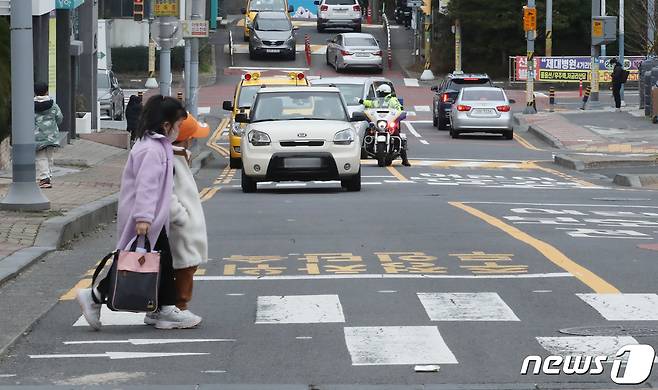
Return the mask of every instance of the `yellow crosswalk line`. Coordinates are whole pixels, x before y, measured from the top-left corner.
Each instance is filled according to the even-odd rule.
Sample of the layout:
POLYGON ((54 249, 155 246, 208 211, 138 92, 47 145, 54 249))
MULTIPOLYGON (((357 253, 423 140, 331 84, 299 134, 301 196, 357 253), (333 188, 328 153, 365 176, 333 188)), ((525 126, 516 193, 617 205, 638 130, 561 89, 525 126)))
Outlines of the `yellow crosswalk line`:
POLYGON ((83 279, 78 282, 73 288, 59 298, 63 301, 71 300, 75 299, 76 295, 76 294, 79 289, 88 288, 91 286, 92 279, 91 278, 87 279, 83 279))

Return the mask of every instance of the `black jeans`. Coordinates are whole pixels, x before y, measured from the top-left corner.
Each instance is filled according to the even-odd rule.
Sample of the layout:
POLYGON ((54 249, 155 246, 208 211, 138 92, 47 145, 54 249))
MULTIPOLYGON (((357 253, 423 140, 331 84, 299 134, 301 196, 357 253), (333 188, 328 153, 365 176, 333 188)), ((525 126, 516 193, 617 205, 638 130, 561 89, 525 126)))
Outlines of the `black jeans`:
MULTIPOLYGON (((176 287, 174 281, 174 273, 172 256, 166 230, 163 228, 153 249, 160 252, 160 281, 158 295, 159 307, 167 305, 175 305, 177 301, 176 287)), ((109 275, 100 281, 97 288, 101 295, 101 301, 105 302, 107 296, 109 292, 109 275)))
POLYGON ((617 108, 621 108, 621 90, 622 84, 613 84, 612 89, 613 96, 615 103, 615 107, 617 108))

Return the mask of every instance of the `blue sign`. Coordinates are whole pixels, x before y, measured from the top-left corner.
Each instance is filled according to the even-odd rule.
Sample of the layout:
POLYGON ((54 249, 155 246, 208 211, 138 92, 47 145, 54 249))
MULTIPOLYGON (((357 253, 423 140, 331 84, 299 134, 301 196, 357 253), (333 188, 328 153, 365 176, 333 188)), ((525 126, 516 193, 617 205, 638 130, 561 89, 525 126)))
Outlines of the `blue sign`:
POLYGON ((315 5, 313 0, 289 0, 289 5, 293 6, 293 13, 291 13, 291 17, 297 19, 315 19, 317 16, 317 10, 318 6, 315 5))
POLYGON ((85 0, 56 0, 56 9, 67 9, 71 10, 76 8, 83 4, 85 0))

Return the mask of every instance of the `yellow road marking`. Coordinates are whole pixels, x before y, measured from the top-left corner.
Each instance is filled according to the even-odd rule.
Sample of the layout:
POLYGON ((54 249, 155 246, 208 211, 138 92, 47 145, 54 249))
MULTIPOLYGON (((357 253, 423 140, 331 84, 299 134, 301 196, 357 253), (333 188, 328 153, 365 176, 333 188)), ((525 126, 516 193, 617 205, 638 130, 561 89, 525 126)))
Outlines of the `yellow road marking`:
POLYGON ((596 293, 612 293, 617 294, 621 292, 618 289, 591 271, 573 261, 559 250, 553 246, 545 242, 535 238, 513 226, 507 224, 499 219, 485 213, 461 202, 447 202, 452 206, 457 207, 499 229, 516 239, 525 243, 534 248, 549 260, 559 267, 572 274, 596 293))
POLYGON ((537 148, 530 143, 517 133, 514 133, 514 139, 525 148, 531 150, 542 150, 538 148, 537 148))
POLYGON ((199 194, 199 197, 202 198, 206 195, 206 193, 212 188, 205 187, 207 188, 202 189, 199 194))
POLYGON ((219 190, 220 189, 216 187, 212 187, 201 199, 201 202, 204 202, 212 198, 219 190))
POLYGON ((212 135, 208 140, 206 144, 209 148, 213 150, 223 157, 229 157, 230 155, 229 151, 225 148, 216 144, 216 141, 221 137, 224 130, 229 122, 229 118, 225 116, 222 120, 215 131, 214 131, 212 135))
POLYGON ((59 298, 63 301, 71 300, 75 299, 78 289, 90 288, 92 280, 91 278, 88 279, 83 279, 78 282, 73 288, 59 298))
POLYGON ((206 275, 206 271, 208 270, 202 268, 198 268, 195 272, 194 275, 197 276, 201 276, 206 275))
POLYGON ((387 170, 400 181, 408 181, 408 179, 403 175, 395 168, 392 166, 386 166, 387 170))
POLYGON ((596 185, 592 183, 574 177, 565 173, 550 168, 546 168, 539 165, 535 161, 530 162, 535 170, 536 169, 558 176, 564 179, 569 180, 578 184, 584 187, 596 187, 596 185))

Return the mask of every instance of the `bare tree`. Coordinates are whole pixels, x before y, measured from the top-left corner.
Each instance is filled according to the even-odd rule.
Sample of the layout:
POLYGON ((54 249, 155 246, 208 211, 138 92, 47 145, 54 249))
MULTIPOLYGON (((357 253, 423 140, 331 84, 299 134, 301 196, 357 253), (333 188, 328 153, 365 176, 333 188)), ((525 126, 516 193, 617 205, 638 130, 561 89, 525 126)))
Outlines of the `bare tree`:
POLYGON ((625 41, 625 45, 629 51, 643 55, 654 54, 658 54, 658 35, 656 34, 658 18, 656 11, 656 0, 626 0, 625 21, 627 39, 625 41), (653 11, 651 16, 649 10, 649 2, 653 2, 653 11), (652 37, 649 36, 649 31, 653 32, 652 37))

